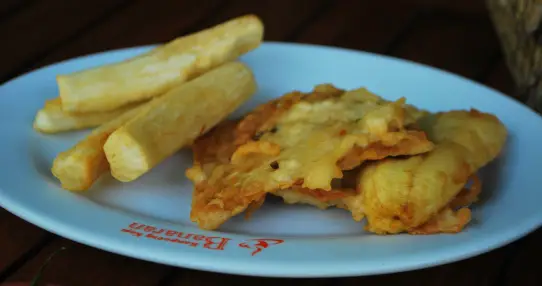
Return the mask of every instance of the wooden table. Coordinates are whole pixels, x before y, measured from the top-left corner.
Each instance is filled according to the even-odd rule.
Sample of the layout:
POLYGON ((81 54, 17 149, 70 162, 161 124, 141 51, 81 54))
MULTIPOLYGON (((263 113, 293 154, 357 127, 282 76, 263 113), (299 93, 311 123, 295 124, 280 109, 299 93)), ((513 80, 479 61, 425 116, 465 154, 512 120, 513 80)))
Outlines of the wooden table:
MULTIPOLYGON (((343 1, 323 0, 281 1, 203 0, 193 1, 171 0, 134 1, 130 0, 101 0, 85 1, 63 0, 0 0, 0 36, 2 40, 0 58, 0 82, 6 81, 27 71, 68 58, 118 48, 163 42, 246 13, 258 13, 266 24, 266 40, 299 42, 338 46, 389 55, 427 64, 462 75, 514 96, 514 85, 504 63, 500 47, 483 2, 471 0, 443 0, 343 1)), ((477 257, 448 265, 422 270, 382 276, 339 279, 320 279, 298 280, 255 278, 218 274, 175 268, 124 257, 85 246, 55 235, 22 220, 0 208, 0 281, 30 281, 39 268, 50 254, 63 246, 69 247, 53 260, 43 275, 44 281, 64 285, 239 285, 242 281, 256 285, 274 285, 281 283, 308 285, 422 285, 542 285, 542 272, 538 263, 542 254, 542 229, 505 247, 477 257)))

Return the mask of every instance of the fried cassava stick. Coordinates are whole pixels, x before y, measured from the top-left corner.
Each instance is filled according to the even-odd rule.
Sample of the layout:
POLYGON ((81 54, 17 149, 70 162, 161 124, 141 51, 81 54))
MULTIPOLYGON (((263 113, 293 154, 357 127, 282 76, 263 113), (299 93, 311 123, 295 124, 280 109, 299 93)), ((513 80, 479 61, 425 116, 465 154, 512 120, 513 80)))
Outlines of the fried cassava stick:
POLYGON ((83 191, 89 189, 98 178, 109 169, 109 166, 103 150, 103 146, 110 134, 124 124, 141 110, 147 103, 134 109, 127 111, 118 117, 106 123, 95 129, 85 138, 69 149, 57 155, 53 163, 52 170, 53 175, 60 180, 62 188, 73 191, 83 191))
POLYGON ((131 104, 111 111, 87 113, 69 113, 62 110, 61 102, 60 98, 57 98, 46 101, 45 106, 37 112, 33 124, 33 128, 38 131, 44 133, 57 133, 96 127, 102 124, 112 120, 127 111, 141 104, 131 104))
POLYGON ((204 133, 221 121, 255 93, 257 86, 251 70, 243 64, 238 62, 230 62, 178 87, 151 101, 149 105, 123 126, 110 135, 104 146, 104 151, 110 164, 112 176, 121 181, 126 182, 134 180, 148 171, 163 160, 191 142, 200 135, 204 133))
POLYGON ((116 109, 127 104, 144 100, 164 93, 173 87, 187 81, 229 61, 234 60, 240 56, 258 47, 262 41, 264 28, 260 19, 252 15, 239 17, 202 31, 175 39, 146 53, 124 61, 65 75, 59 75, 57 78, 63 110, 70 112, 102 112, 116 109))

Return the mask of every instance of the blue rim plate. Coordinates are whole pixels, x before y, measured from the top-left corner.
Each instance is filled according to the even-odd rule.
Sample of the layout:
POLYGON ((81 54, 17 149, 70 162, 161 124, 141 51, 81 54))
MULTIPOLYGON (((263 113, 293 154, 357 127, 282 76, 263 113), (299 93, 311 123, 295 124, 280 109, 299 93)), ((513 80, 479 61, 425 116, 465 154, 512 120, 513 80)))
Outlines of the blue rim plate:
POLYGON ((56 75, 123 60, 148 50, 153 46, 117 50, 76 58, 33 71, 0 86, 0 187, 0 204, 14 214, 42 228, 75 241, 118 254, 164 264, 203 270, 246 275, 288 277, 331 277, 382 274, 424 268, 452 262, 481 254, 516 240, 542 225, 541 191, 542 179, 538 171, 542 169, 542 120, 535 112, 498 92, 469 80, 443 71, 407 61, 363 52, 320 46, 266 42, 261 47, 241 58, 253 69, 260 87, 256 96, 231 116, 242 114, 254 106, 292 90, 309 90, 318 83, 332 83, 341 88, 355 88, 363 86, 390 100, 406 97, 407 102, 432 111, 474 108, 497 115, 509 129, 508 142, 502 155, 482 170, 484 182, 484 200, 473 209, 474 221, 462 233, 451 235, 411 236, 407 235, 379 236, 369 234, 345 212, 340 210, 323 211, 306 206, 292 206, 270 201, 248 221, 240 217, 232 220, 217 231, 202 231, 188 219, 192 185, 184 176, 184 169, 192 163, 190 151, 181 151, 135 182, 122 184, 105 175, 88 193, 73 193, 62 190, 48 169, 57 153, 69 147, 89 131, 83 131, 54 135, 39 134, 32 129, 32 119, 46 99, 57 97, 56 75))

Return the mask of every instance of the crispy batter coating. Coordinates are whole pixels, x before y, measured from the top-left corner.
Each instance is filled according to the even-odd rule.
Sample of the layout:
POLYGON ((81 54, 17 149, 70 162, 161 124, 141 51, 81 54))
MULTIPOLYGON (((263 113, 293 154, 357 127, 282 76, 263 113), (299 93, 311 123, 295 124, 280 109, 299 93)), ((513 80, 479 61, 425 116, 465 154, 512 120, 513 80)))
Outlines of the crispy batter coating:
POLYGON ((204 229, 215 229, 232 216, 244 211, 250 205, 257 206, 262 204, 265 194, 292 187, 302 190, 316 190, 327 197, 332 194, 332 181, 343 177, 343 171, 352 169, 367 160, 376 160, 391 156, 420 154, 432 150, 434 144, 426 138, 424 131, 405 130, 405 122, 411 123, 411 118, 405 115, 404 99, 393 102, 386 101, 364 89, 345 91, 330 85, 319 85, 310 93, 293 92, 260 106, 237 123, 225 123, 197 140, 194 145, 194 166, 185 173, 195 184, 191 215, 191 219, 204 229))
POLYGON ((430 152, 413 156, 389 158, 366 163, 359 168, 358 187, 356 193, 348 192, 342 198, 325 201, 321 200, 318 193, 304 192, 294 189, 282 191, 276 194, 282 197, 288 203, 306 203, 321 208, 334 206, 348 209, 357 222, 367 217, 367 230, 379 234, 390 234, 404 232, 414 234, 455 233, 460 231, 471 221, 471 213, 468 207, 476 201, 481 191, 481 183, 475 172, 497 157, 504 146, 507 134, 505 127, 495 116, 474 110, 446 112, 425 116, 419 122, 419 127, 425 130, 436 145, 430 152), (465 187, 469 181, 473 181, 470 188, 465 187))
POLYGON ((471 177, 482 167, 497 157, 505 144, 507 133, 505 126, 493 115, 474 110, 445 112, 426 117, 421 122, 421 127, 428 131, 429 136, 436 144, 435 149, 428 153, 404 159, 390 158, 369 164, 361 170, 359 188, 364 212, 368 221, 367 230, 377 233, 396 233, 405 231, 412 233, 426 233, 458 231, 470 220, 470 213, 465 209, 455 210, 466 205, 475 200, 480 188, 476 178, 470 194, 462 190, 471 177), (453 216, 458 222, 456 227, 449 228, 453 216), (435 216, 442 217, 435 222, 435 216))
POLYGON ((208 229, 215 229, 231 217, 243 212, 252 204, 261 205, 265 197, 263 187, 256 185, 241 186, 236 183, 237 179, 234 175, 237 171, 234 165, 230 164, 230 159, 236 149, 235 138, 235 133, 237 122, 231 121, 225 121, 200 138, 193 144, 194 166, 186 171, 186 176, 196 184, 192 199, 191 214, 191 219, 203 228, 208 229))

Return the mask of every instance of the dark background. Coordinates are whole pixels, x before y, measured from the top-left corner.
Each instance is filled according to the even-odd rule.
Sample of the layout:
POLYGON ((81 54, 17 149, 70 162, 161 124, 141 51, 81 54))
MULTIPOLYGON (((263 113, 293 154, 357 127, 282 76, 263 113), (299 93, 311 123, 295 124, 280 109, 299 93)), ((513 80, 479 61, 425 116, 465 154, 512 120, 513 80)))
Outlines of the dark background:
MULTIPOLYGON (((505 64, 499 43, 483 1, 469 0, 394 0, 387 1, 325 0, 276 1, 212 0, 189 1, 175 0, 103 0, 85 1, 63 0, 0 0, 0 82, 4 82, 18 75, 55 62, 91 53, 133 46, 161 43, 247 13, 255 13, 262 18, 266 26, 265 39, 271 41, 286 41, 329 45, 389 55, 430 65, 464 76, 496 89, 510 96, 515 96, 514 86, 505 64)), ((384 285, 390 283, 397 285, 542 285, 540 266, 542 231, 538 231, 508 246, 468 260, 423 270, 389 275, 342 279, 306 279, 298 280, 251 278, 180 269, 119 256, 81 245, 59 237, 23 221, 0 208, 0 281, 30 281, 39 268, 51 253, 63 246, 70 247, 54 259, 43 276, 45 281, 65 285, 237 285, 242 282, 261 285, 275 285, 279 282, 300 285, 384 285)))

